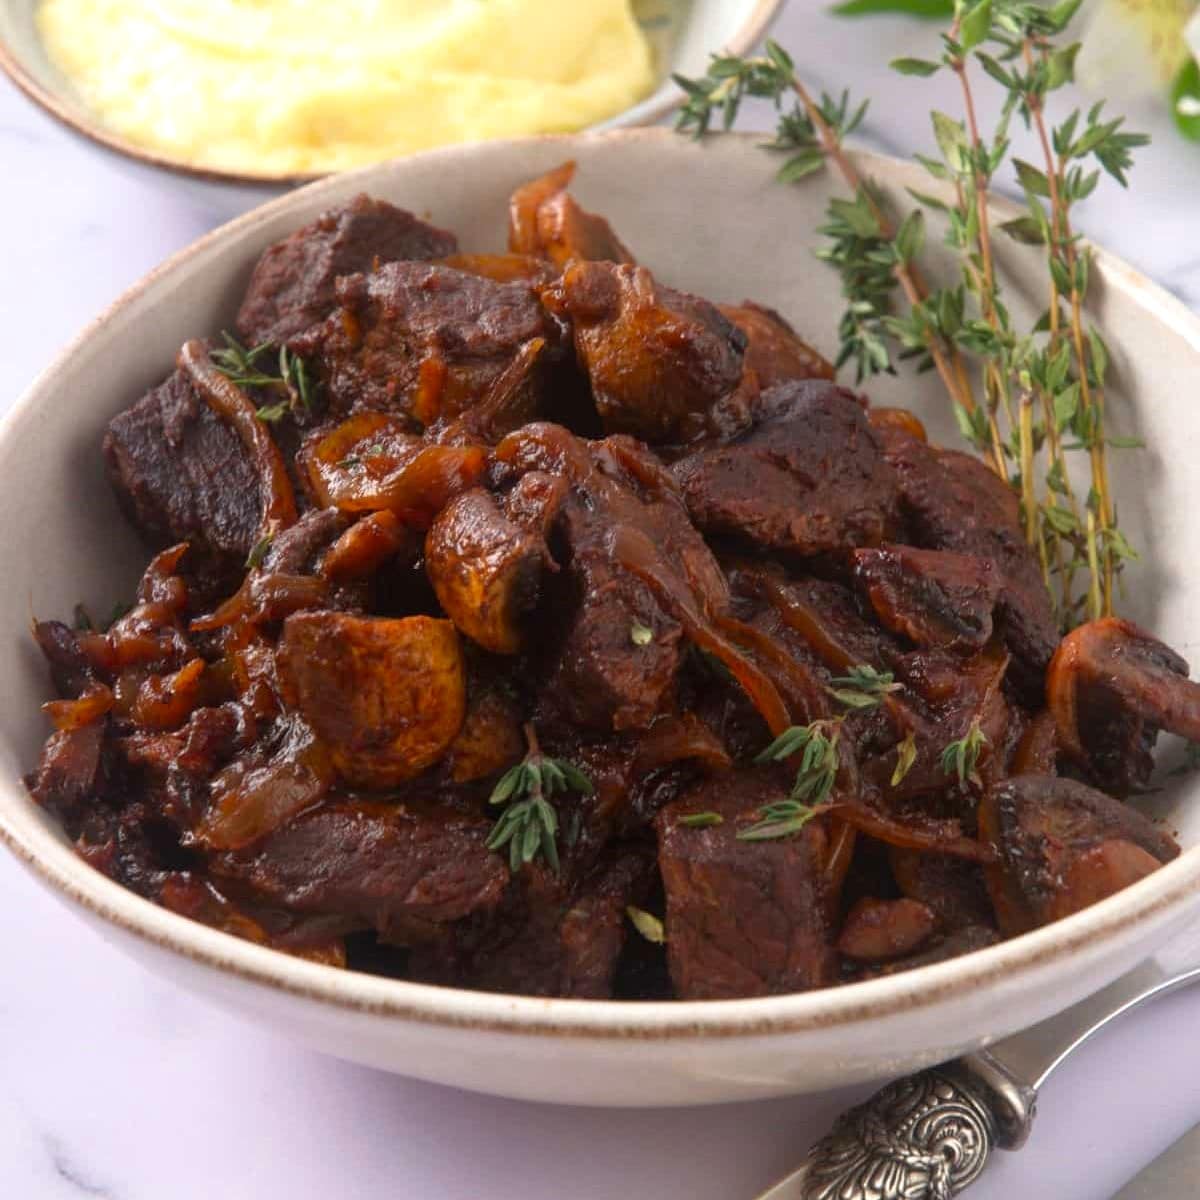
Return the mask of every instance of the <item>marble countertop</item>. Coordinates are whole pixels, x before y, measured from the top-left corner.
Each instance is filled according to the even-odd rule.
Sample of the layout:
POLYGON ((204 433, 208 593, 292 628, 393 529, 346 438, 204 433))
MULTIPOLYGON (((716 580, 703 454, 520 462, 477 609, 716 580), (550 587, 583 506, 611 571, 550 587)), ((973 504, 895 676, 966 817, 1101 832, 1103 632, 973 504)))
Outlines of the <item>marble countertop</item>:
MULTIPOLYGON (((332 1196, 515 1200, 605 1200, 629 1194, 709 1200, 746 1200, 789 1168, 855 1092, 706 1109, 658 1112, 554 1109, 475 1096, 390 1076, 313 1054, 264 1029, 249 1026, 137 967, 88 931, 6 857, 0 859, 0 953, 6 965, 0 995, 0 1196, 36 1200, 98 1196, 121 1200, 268 1200, 332 1196)), ((73 332, 146 270, 211 227, 215 217, 169 185, 130 174, 72 139, 5 84, 0 87, 0 404, 8 405, 73 332)), ((1200 1118, 1200 1082, 1193 1030, 1200 1024, 1199 991, 1164 1000, 1079 1055, 1046 1088, 1034 1137, 1021 1155, 1004 1155, 970 1194, 982 1200, 1023 1197, 1087 1200, 1105 1197, 1200 1118)), ((1138 156, 1136 216, 1118 187, 1103 188, 1079 215, 1084 231, 1128 258, 1194 307, 1200 308, 1200 149, 1177 141, 1162 113, 1150 111, 1136 120, 1155 134, 1156 144, 1138 156)), ((928 88, 889 75, 884 59, 926 48, 933 30, 894 20, 844 25, 795 0, 775 31, 815 85, 849 87, 877 98, 861 140, 872 147, 904 154, 927 143, 928 88)))

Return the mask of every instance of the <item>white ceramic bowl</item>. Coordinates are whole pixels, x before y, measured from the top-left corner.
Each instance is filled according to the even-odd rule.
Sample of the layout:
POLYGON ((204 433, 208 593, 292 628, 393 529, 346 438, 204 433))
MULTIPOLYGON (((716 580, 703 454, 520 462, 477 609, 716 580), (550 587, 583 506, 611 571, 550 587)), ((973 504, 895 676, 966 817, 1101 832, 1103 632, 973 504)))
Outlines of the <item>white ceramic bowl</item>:
MULTIPOLYGON (((34 12, 39 0, 0 0, 0 67, 28 97, 94 149, 113 154, 130 167, 161 180, 172 180, 220 215, 232 216, 319 176, 292 176, 275 173, 237 173, 203 168, 137 145, 103 124, 81 103, 68 80, 50 63, 35 27, 34 12)), ((658 84, 651 96, 596 127, 606 129, 652 124, 671 113, 682 102, 683 92, 671 79, 673 72, 695 77, 706 71, 710 53, 725 48, 738 55, 747 53, 762 40, 785 0, 633 0, 633 9, 654 48, 658 63, 658 84)))
MULTIPOLYGON (((837 282, 812 256, 813 234, 833 183, 821 175, 789 188, 772 182, 775 163, 747 136, 696 144, 664 131, 642 130, 453 148, 381 165, 299 190, 220 229, 162 266, 91 325, 14 407, 0 426, 0 629, 0 835, 41 881, 117 947, 181 983, 331 1053, 409 1075, 488 1092, 544 1101, 618 1105, 694 1104, 818 1089, 893 1073, 950 1056, 1043 1018, 1101 986, 1149 953, 1191 919, 1200 895, 1200 814, 1194 807, 1195 782, 1177 782, 1157 800, 1188 852, 1126 891, 1058 924, 960 959, 889 978, 806 994, 728 1002, 646 1003, 548 1000, 423 986, 313 965, 230 937, 149 904, 86 866, 21 787, 47 729, 36 705, 48 695, 46 672, 27 634, 29 614, 64 615, 81 599, 100 611, 129 593, 146 556, 119 514, 104 478, 98 444, 106 421, 167 372, 182 341, 228 325, 250 268, 261 248, 363 188, 432 217, 460 233, 469 251, 501 247, 506 197, 513 186, 570 156, 578 160, 577 193, 585 204, 607 215, 640 259, 671 283, 722 300, 752 297, 781 309, 828 352, 840 303, 837 282)), ((1194 464, 1200 444, 1200 321, 1122 262, 1100 251, 1094 274, 1095 317, 1111 342, 1116 381, 1109 402, 1115 430, 1141 432, 1150 448, 1118 455, 1113 483, 1124 523, 1147 560, 1130 571, 1128 612, 1186 652, 1198 645, 1194 616, 1200 609, 1200 541, 1194 464)), ((935 377, 886 381, 872 391, 880 401, 911 403, 943 440, 955 439, 935 377)), ((1041 272, 1032 249, 1000 246, 997 262, 1017 313, 1040 310, 1041 272)), ((919 181, 912 167, 862 154, 863 168, 892 194, 919 181)))

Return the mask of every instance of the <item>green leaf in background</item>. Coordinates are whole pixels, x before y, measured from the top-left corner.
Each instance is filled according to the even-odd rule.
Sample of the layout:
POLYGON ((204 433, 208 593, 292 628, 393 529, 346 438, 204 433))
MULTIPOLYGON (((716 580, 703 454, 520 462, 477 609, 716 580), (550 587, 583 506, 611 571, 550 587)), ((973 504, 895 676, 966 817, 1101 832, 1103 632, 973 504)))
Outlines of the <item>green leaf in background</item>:
POLYGON ((961 18, 960 27, 959 42, 965 54, 983 42, 990 32, 992 18, 992 7, 991 0, 980 0, 961 18))
POLYGON ((1176 126, 1184 136, 1192 140, 1200 141, 1200 63, 1192 58, 1184 67, 1176 78, 1171 95, 1172 110, 1176 126))
POLYGON ((914 58, 899 58, 891 61, 890 67, 901 74, 923 77, 931 76, 939 71, 941 65, 936 62, 914 58))
POLYGON ((842 16, 857 16, 884 13, 895 13, 914 16, 927 19, 943 19, 952 18, 954 14, 954 0, 842 0, 842 2, 834 5, 831 10, 834 14, 842 16))

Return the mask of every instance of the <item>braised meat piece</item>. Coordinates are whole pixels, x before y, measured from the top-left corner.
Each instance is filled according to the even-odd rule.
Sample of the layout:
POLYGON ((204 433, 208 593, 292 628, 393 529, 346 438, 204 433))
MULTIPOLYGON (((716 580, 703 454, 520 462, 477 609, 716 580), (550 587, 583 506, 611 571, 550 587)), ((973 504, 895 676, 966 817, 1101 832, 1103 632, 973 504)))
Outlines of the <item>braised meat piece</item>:
POLYGON ((1200 685, 1188 679, 1188 663, 1174 651, 1132 623, 1116 618, 1106 618, 1081 625, 1064 638, 1054 656, 1047 677, 1048 703, 1055 719, 1060 749, 1103 787, 1120 795, 1146 785, 1153 768, 1151 751, 1160 728, 1200 742, 1200 685))
POLYGON ((1017 494, 979 459, 959 452, 939 449, 894 427, 880 431, 884 454, 899 480, 901 504, 916 546, 978 556, 993 562, 1000 575, 999 627, 1023 674, 1023 691, 1031 702, 1041 703, 1043 675, 1058 639, 1050 598, 1035 555, 1022 534, 1017 494))
POLYGON ((753 372, 753 381, 748 381, 754 390, 766 390, 781 382, 800 379, 835 379, 835 371, 832 365, 812 347, 800 338, 790 324, 776 311, 747 300, 739 306, 718 305, 720 312, 738 328, 746 339, 744 366, 747 377, 753 372))
POLYGON ((672 467, 693 521, 707 534, 735 537, 760 548, 809 555, 880 543, 896 525, 897 484, 855 394, 823 381, 794 381, 774 387, 761 398, 761 419, 754 428, 728 442, 700 448, 672 467))
POLYGON ((990 639, 993 627, 993 613, 1002 582, 995 562, 981 557, 893 545, 854 551, 851 558, 855 580, 867 595, 879 620, 888 628, 920 646, 966 649, 983 647, 990 639))
POLYGON ((299 817, 248 850, 214 855, 210 863, 217 878, 258 903, 304 914, 335 914, 357 929, 371 929, 400 944, 429 939, 440 926, 497 905, 508 881, 508 870, 502 858, 485 849, 489 823, 444 806, 375 803, 349 798, 329 801, 299 817))
POLYGON ((573 883, 537 864, 527 867, 513 884, 499 910, 457 928, 448 938, 414 954, 411 968, 414 979, 468 986, 488 991, 582 999, 603 999, 611 996, 617 960, 629 934, 626 907, 643 899, 653 879, 654 859, 650 846, 618 848, 589 875, 573 883))
POLYGON ((567 190, 575 171, 575 163, 569 161, 549 173, 518 188, 511 197, 509 212, 509 246, 512 253, 545 258, 561 269, 573 260, 602 261, 631 264, 635 261, 604 218, 583 209, 567 190))
POLYGON ((1181 853, 1175 841, 1143 815, 1119 801, 1075 781, 1053 777, 1030 775, 1013 778, 990 790, 979 808, 980 833, 991 840, 999 851, 999 862, 985 869, 985 877, 1002 933, 1009 937, 1074 913, 1137 881, 1181 853))
POLYGON ((96 795, 101 774, 103 750, 107 724, 103 719, 72 729, 61 729, 52 734, 43 747, 37 769, 27 780, 29 791, 35 800, 54 814, 71 829, 77 825, 86 805, 96 795))
POLYGON ((192 548, 192 562, 198 570, 209 569, 224 577, 240 576, 249 552, 258 539, 264 513, 255 465, 235 431, 214 412, 182 372, 178 370, 129 409, 112 419, 102 444, 111 483, 129 519, 155 548, 186 540, 192 548))
POLYGON ((652 444, 691 441, 708 429, 709 411, 736 390, 742 375, 744 336, 709 302, 661 285, 642 267, 578 261, 569 264, 558 283, 542 292, 547 307, 573 327, 576 355, 585 369, 605 432, 632 434, 652 444))
POLYGON ((236 320, 238 335, 250 346, 266 343, 284 343, 326 318, 335 306, 335 284, 338 277, 373 271, 378 264, 406 260, 430 260, 455 253, 458 245, 454 235, 424 223, 408 212, 361 194, 342 207, 327 210, 316 221, 268 248, 257 262, 236 320))
POLYGON ((726 602, 724 579, 709 550, 690 525, 670 481, 654 458, 619 440, 590 446, 558 426, 532 425, 502 442, 495 454, 513 472, 537 471, 566 478, 571 486, 563 500, 552 539, 563 571, 548 586, 548 609, 564 626, 547 643, 550 665, 539 708, 550 718, 599 731, 646 726, 665 706, 684 651, 684 628, 673 600, 700 613, 720 609, 726 602))
POLYGON ((292 342, 297 352, 319 363, 331 405, 338 411, 377 410, 402 414, 417 428, 454 417, 483 399, 525 344, 536 338, 557 345, 560 333, 540 305, 533 287, 523 282, 503 284, 446 267, 413 262, 391 262, 371 272, 340 278, 335 288, 339 308, 323 322, 292 342))
POLYGON ((837 964, 823 874, 828 842, 822 820, 812 820, 792 837, 767 841, 739 841, 737 834, 753 824, 763 806, 787 799, 786 783, 776 771, 760 769, 717 778, 700 785, 663 810, 657 819, 660 867, 666 894, 666 937, 671 977, 679 999, 720 999, 778 994, 824 986, 836 980, 837 964), (698 827, 681 824, 680 819, 702 812, 716 813, 722 823, 698 827))

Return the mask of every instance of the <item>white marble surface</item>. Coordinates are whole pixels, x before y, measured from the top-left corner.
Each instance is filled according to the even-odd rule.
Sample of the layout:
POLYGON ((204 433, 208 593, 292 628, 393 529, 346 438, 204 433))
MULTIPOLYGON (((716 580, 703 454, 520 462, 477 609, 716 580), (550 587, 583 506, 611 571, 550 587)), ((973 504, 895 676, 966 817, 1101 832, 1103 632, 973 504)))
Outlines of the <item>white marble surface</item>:
MULTIPOLYGON (((676 1113, 557 1110, 476 1097, 384 1075, 300 1050, 278 1032, 249 1027, 137 968, 80 926, 9 859, 0 861, 0 1197, 33 1200, 102 1196, 120 1200, 302 1200, 333 1195, 374 1199, 606 1200, 626 1195, 745 1200, 788 1168, 849 1098, 845 1094, 676 1113)), ((212 217, 169 186, 135 178, 76 144, 4 84, 0 99, 0 404, 8 404, 68 337, 145 270, 210 227, 212 217)), ((1194 1030, 1200 1020, 1199 993, 1166 1000, 1078 1057, 1046 1089, 1034 1138, 1022 1154, 1005 1156, 971 1194, 982 1200, 1099 1200, 1200 1118, 1200 1084, 1194 1030)), ((1200 308, 1200 149, 1179 143, 1159 113, 1141 118, 1158 139, 1139 159, 1136 211, 1117 189, 1106 189, 1081 213, 1083 227, 1200 308)), ((925 142, 929 88, 889 76, 882 63, 894 54, 919 52, 932 31, 897 21, 846 26, 796 0, 776 30, 817 85, 837 82, 878 97, 864 140, 875 147, 905 152, 925 142)))

